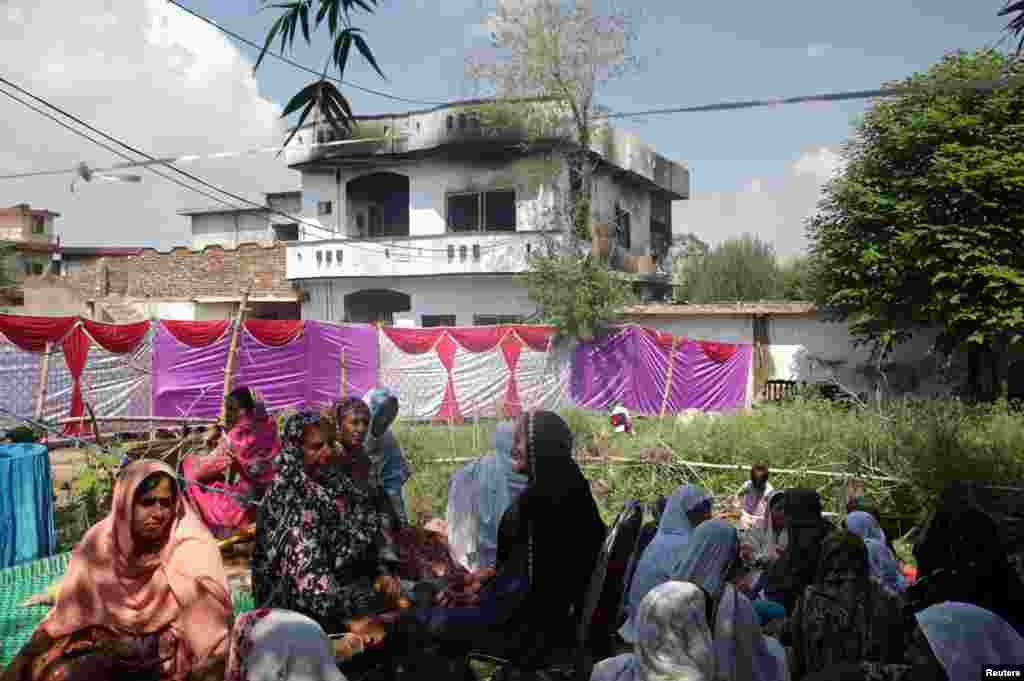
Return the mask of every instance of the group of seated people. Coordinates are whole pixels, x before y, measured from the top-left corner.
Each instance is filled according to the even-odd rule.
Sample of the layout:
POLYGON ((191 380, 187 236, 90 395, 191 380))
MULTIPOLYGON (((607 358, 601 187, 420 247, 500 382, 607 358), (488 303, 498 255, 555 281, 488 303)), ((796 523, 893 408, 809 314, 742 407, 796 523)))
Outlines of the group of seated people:
MULTIPOLYGON (((495 451, 461 468, 451 477, 445 535, 410 526, 400 490, 411 472, 389 428, 399 410, 395 396, 385 388, 335 404, 328 414, 306 410, 288 418, 280 435, 257 394, 244 388, 231 394, 227 429, 209 454, 183 464, 185 488, 174 470, 160 461, 138 461, 121 468, 111 510, 77 545, 55 604, 0 681, 79 681, 99 679, 170 681, 344 681, 337 659, 374 649, 397 659, 428 648, 441 658, 463 661, 471 651, 509 660, 526 672, 543 670, 554 650, 572 645, 608 529, 573 453, 573 432, 558 414, 536 410, 498 428, 495 451), (226 570, 216 540, 254 521, 255 541, 251 569, 256 609, 234 618, 226 570)), ((915 548, 920 578, 908 587, 875 513, 853 508, 838 529, 823 517, 821 497, 811 489, 772 490, 766 467, 758 466, 742 491, 742 530, 714 516, 714 497, 697 485, 683 485, 659 506, 657 524, 641 533, 616 626, 617 654, 595 664, 592 681, 643 680, 731 681, 824 679, 974 681, 984 664, 1024 664, 1024 587, 1008 562, 993 521, 958 490, 948 492, 915 548)))

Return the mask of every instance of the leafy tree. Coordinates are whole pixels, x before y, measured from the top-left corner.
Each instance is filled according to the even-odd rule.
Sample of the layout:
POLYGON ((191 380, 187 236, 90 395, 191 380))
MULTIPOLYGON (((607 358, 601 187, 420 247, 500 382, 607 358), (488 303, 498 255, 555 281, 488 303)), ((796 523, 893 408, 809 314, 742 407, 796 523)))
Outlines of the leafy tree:
POLYGON ((799 257, 780 267, 781 285, 781 298, 790 301, 812 301, 815 297, 814 289, 815 283, 815 275, 814 264, 809 257, 799 257))
POLYGON ((539 227, 560 236, 547 238, 546 248, 531 255, 527 287, 543 319, 555 323, 562 333, 589 339, 601 323, 614 318, 619 308, 632 298, 629 283, 616 277, 587 255, 581 242, 590 238, 592 223, 609 221, 593 209, 593 179, 606 126, 598 117, 602 110, 594 99, 602 84, 631 72, 637 63, 631 52, 633 37, 630 15, 616 11, 604 14, 597 11, 594 0, 498 0, 491 21, 492 52, 466 59, 466 78, 476 86, 477 96, 493 98, 493 104, 482 108, 483 129, 515 129, 522 134, 521 153, 533 161, 533 181, 549 189, 554 200, 533 217, 539 227))
POLYGON ((883 352, 925 326, 942 327, 941 350, 965 347, 972 351, 972 385, 977 385, 979 348, 991 361, 995 376, 1009 346, 1024 339, 1024 213, 1020 208, 1024 200, 1024 88, 1018 85, 989 92, 936 91, 936 86, 968 80, 991 80, 1023 73, 1024 65, 995 50, 950 53, 939 64, 905 81, 914 91, 873 104, 844 150, 846 166, 842 174, 828 184, 817 215, 809 221, 808 233, 816 260, 820 300, 835 319, 852 321, 853 332, 883 352))
POLYGON ((286 147, 313 110, 318 111, 330 127, 339 132, 351 132, 353 113, 347 100, 327 76, 332 66, 337 70, 337 79, 342 80, 353 46, 369 62, 381 77, 385 77, 360 29, 352 25, 351 12, 357 8, 372 14, 378 0, 294 0, 290 2, 271 5, 271 7, 284 10, 271 26, 254 70, 258 69, 275 38, 279 38, 281 55, 293 48, 297 29, 301 33, 307 44, 311 44, 313 34, 326 22, 332 44, 321 78, 300 90, 284 108, 282 119, 301 109, 299 120, 282 146, 286 147))
POLYGON ((719 302, 755 301, 777 299, 782 292, 782 277, 773 245, 748 233, 740 238, 724 241, 702 257, 697 258, 683 271, 682 299, 691 304, 703 304, 719 302))
POLYGON ((1019 39, 1017 49, 1018 53, 1024 50, 1024 0, 1008 0, 1006 7, 1000 11, 999 16, 1009 16, 1011 18, 1006 28, 1007 34, 1019 39))

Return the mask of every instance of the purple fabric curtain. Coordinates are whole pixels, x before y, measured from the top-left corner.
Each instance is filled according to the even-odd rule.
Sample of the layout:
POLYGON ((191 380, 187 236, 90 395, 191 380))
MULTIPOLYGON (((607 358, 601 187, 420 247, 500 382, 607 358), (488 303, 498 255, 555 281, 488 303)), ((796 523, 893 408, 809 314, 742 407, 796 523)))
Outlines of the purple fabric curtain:
MULTIPOLYGON (((320 322, 306 321, 301 336, 282 346, 268 346, 259 342, 246 330, 241 330, 233 385, 238 386, 248 385, 262 392, 270 410, 325 406, 338 399, 341 391, 341 358, 345 352, 347 395, 361 396, 375 384, 377 370, 377 348, 376 329, 371 325, 337 325, 320 322)), ((180 342, 158 323, 154 340, 153 365, 153 414, 160 416, 189 416, 215 418, 220 414, 224 376, 231 334, 205 347, 193 348, 180 342)))
POLYGON ((736 409, 744 403, 752 356, 752 345, 738 343, 735 353, 723 363, 708 357, 699 341, 681 338, 674 350, 658 342, 654 335, 637 326, 630 325, 619 329, 608 337, 591 343, 580 344, 576 349, 573 365, 571 395, 578 406, 589 409, 607 409, 614 401, 621 401, 629 410, 643 414, 658 414, 661 408, 670 360, 672 364, 672 375, 666 410, 673 413, 692 408, 710 411, 724 411, 736 409))

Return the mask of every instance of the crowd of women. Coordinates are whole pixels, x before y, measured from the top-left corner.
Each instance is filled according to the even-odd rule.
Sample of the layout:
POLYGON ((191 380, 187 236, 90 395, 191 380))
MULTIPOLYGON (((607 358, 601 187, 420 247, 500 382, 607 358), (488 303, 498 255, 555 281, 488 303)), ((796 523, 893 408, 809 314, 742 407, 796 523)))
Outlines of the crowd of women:
MULTIPOLYGON (((78 681, 87 679, 273 681, 343 681, 339 660, 373 657, 401 660, 428 651, 463 672, 469 652, 502 658, 524 673, 538 673, 550 664, 553 652, 573 644, 608 531, 585 477, 573 458, 573 435, 564 420, 552 412, 534 411, 498 428, 494 451, 458 470, 450 480, 447 518, 420 529, 411 525, 401 493, 411 471, 390 428, 398 412, 398 399, 384 387, 336 404, 325 412, 303 411, 286 420, 281 434, 258 394, 244 387, 228 396, 225 429, 211 434, 208 453, 189 456, 178 472, 158 461, 136 461, 123 467, 116 481, 111 512, 78 543, 54 605, 0 681, 78 681), (216 541, 255 524, 252 583, 256 609, 234 618, 227 574, 216 541)), ((594 665, 592 680, 778 681, 831 679, 975 681, 989 665, 1024 665, 1024 587, 1009 563, 994 522, 959 489, 951 489, 928 522, 915 548, 919 577, 908 586, 875 512, 864 504, 835 525, 824 517, 821 498, 810 489, 771 489, 766 468, 758 465, 743 490, 740 528, 714 516, 714 497, 696 485, 684 485, 655 505, 656 520, 641 532, 624 584, 612 655, 594 665)))

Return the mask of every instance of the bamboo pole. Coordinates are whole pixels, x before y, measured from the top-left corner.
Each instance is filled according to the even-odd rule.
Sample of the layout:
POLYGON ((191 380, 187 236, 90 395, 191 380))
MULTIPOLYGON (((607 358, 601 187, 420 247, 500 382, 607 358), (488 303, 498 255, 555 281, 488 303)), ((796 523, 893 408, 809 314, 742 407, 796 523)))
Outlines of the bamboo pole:
POLYGON ((673 336, 672 344, 669 356, 669 361, 661 408, 659 417, 664 418, 666 411, 671 388, 674 365, 674 357, 676 352, 679 336, 673 336))
POLYGON ((248 287, 244 290, 236 317, 231 340, 225 373, 222 395, 220 414, 219 420, 223 422, 226 416, 226 406, 225 399, 230 392, 234 369, 236 362, 238 342, 242 325, 244 321, 248 303, 249 296, 252 288, 251 282, 248 287))
MULTIPOLYGON (((201 417, 172 417, 150 416, 99 416, 94 419, 98 422, 145 422, 162 423, 185 424, 197 424, 206 425, 216 423, 218 419, 201 417)), ((68 417, 57 420, 59 424, 67 424, 93 420, 87 416, 79 417, 68 417)))
POLYGON ((48 387, 48 382, 52 344, 49 340, 45 344, 44 354, 40 370, 39 385, 37 393, 37 402, 34 416, 36 421, 41 421, 42 419, 48 387))
POLYGON ((343 349, 341 352, 341 373, 340 384, 339 399, 342 400, 346 399, 347 395, 347 364, 346 357, 347 351, 343 349))

